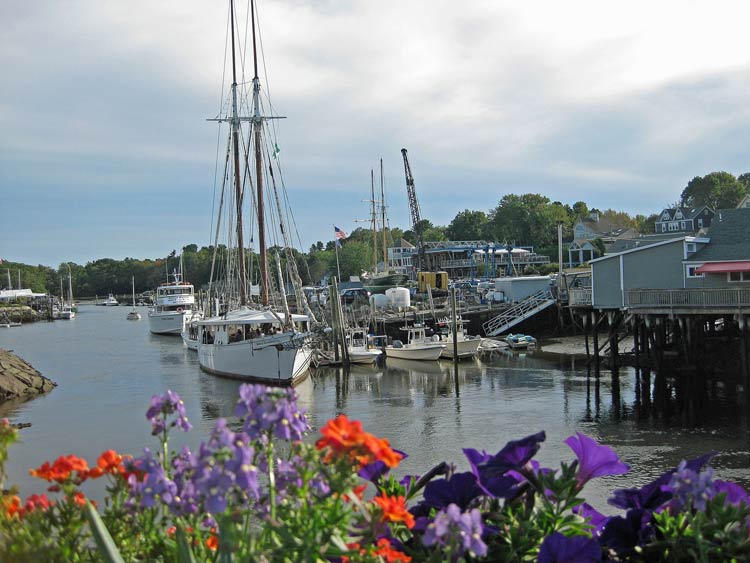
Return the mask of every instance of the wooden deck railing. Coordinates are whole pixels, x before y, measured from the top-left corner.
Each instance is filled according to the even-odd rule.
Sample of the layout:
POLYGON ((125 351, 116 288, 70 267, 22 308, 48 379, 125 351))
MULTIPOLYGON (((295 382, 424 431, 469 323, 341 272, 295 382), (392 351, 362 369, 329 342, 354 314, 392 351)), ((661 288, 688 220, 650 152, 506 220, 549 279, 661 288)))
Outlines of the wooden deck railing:
POLYGON ((569 306, 590 306, 592 303, 592 291, 590 287, 586 287, 584 288, 570 288, 568 291, 568 302, 569 306))
POLYGON ((750 288, 729 288, 725 289, 641 289, 627 290, 627 306, 631 308, 648 307, 693 308, 738 307, 750 307, 750 288))

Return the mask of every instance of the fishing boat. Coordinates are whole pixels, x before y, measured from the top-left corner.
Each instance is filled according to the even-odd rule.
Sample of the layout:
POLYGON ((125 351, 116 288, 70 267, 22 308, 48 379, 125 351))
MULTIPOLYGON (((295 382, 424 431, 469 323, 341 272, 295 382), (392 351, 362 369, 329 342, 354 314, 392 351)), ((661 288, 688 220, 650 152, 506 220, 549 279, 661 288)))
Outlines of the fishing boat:
MULTIPOLYGON (((469 323, 458 317, 456 324, 456 352, 459 359, 471 358, 476 356, 481 342, 481 337, 477 336, 467 335, 464 326, 469 323)), ((440 326, 446 328, 448 332, 442 335, 441 342, 447 346, 441 353, 441 357, 452 359, 454 356, 454 343, 452 325, 452 320, 446 318, 439 322, 440 326)))
POLYGON ((127 320, 141 320, 141 315, 136 309, 135 293, 134 286, 134 275, 132 278, 132 309, 126 316, 127 320))
POLYGON ((527 335, 522 334, 518 334, 508 334, 504 339, 505 341, 511 349, 526 349, 530 347, 536 347, 537 341, 534 337, 527 335))
POLYGON ((119 303, 112 293, 110 293, 107 298, 101 305, 108 306, 119 306, 119 303))
MULTIPOLYGON (((310 324, 315 320, 303 292, 285 222, 290 213, 290 209, 282 209, 282 202, 287 202, 281 170, 276 128, 268 126, 269 122, 278 118, 260 106, 268 100, 268 91, 261 98, 261 83, 258 73, 258 51, 256 47, 256 4, 254 0, 249 1, 252 45, 253 77, 250 91, 246 91, 246 85, 237 83, 236 49, 244 50, 239 37, 235 41, 235 1, 230 0, 231 72, 232 81, 228 103, 224 107, 231 108, 230 115, 220 115, 210 121, 229 124, 229 136, 224 164, 226 188, 220 192, 232 198, 228 203, 222 200, 218 209, 233 210, 233 220, 222 223, 228 227, 226 251, 220 261, 214 253, 214 261, 223 271, 223 296, 214 298, 215 281, 219 278, 213 267, 208 291, 211 299, 215 299, 214 315, 197 321, 197 348, 200 367, 206 372, 221 376, 276 385, 295 385, 307 377, 313 350, 309 344, 310 324), (248 194, 252 197, 257 229, 259 288, 257 300, 253 300, 252 285, 249 281, 243 225, 243 201, 248 194), (294 289, 297 307, 307 314, 291 314, 287 301, 280 254, 276 254, 276 292, 272 287, 274 276, 269 274, 266 223, 269 216, 283 238, 273 244, 283 252, 288 276, 294 289), (251 100, 250 116, 240 116, 240 102, 251 100), (256 191, 243 192, 246 183, 254 185, 256 191)), ((219 249, 219 229, 217 225, 213 249, 219 249)), ((254 273, 251 261, 250 274, 254 273)))
POLYGON ((386 358, 397 358, 409 360, 437 360, 441 355, 442 351, 446 348, 446 344, 439 342, 439 336, 427 337, 424 325, 418 324, 400 329, 408 334, 406 344, 399 340, 395 340, 389 345, 385 347, 386 358))
POLYGON ((382 351, 374 346, 369 340, 366 331, 362 329, 348 329, 346 336, 347 347, 349 362, 357 364, 373 364, 382 355, 382 351))
POLYGON ((183 273, 182 258, 180 258, 179 270, 175 269, 171 275, 172 280, 163 283, 156 289, 155 305, 148 311, 149 329, 152 334, 169 335, 180 335, 183 329, 184 324, 201 313, 196 309, 195 301, 194 286, 189 282, 183 280, 183 273))
POLYGON ((403 286, 408 280, 408 276, 402 273, 398 273, 389 266, 387 251, 387 222, 383 175, 383 162, 380 158, 380 199, 376 199, 374 179, 374 171, 371 170, 371 197, 369 201, 371 205, 371 214, 370 221, 373 234, 373 256, 374 262, 372 271, 362 273, 361 278, 365 289, 372 293, 383 293, 388 289, 399 286, 403 286), (382 237, 382 270, 378 263, 378 221, 380 221, 380 229, 382 237))

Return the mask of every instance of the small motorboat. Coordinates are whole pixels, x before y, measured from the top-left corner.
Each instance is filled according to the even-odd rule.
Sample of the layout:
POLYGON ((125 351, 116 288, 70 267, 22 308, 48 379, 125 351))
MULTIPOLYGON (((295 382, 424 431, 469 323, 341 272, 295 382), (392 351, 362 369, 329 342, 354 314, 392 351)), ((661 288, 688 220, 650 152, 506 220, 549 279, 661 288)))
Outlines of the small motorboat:
POLYGON ((533 337, 528 335, 520 334, 508 334, 504 339, 505 341, 511 349, 526 349, 530 347, 535 347, 538 341, 533 337))

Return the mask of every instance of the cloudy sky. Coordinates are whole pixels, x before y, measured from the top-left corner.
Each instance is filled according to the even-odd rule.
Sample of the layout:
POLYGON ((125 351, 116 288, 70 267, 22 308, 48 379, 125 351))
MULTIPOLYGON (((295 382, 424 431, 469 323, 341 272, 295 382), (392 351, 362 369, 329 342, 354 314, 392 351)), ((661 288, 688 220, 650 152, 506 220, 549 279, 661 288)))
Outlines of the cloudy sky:
MULTIPOLYGON (((593 206, 649 214, 677 200, 688 179, 720 169, 737 174, 750 171, 750 49, 746 30, 750 5, 740 1, 675 1, 647 2, 463 0, 257 0, 273 106, 287 118, 279 127, 287 185, 305 250, 316 240, 331 240, 333 223, 348 231, 358 227, 354 220, 366 217, 370 170, 383 158, 391 224, 408 229, 409 218, 400 148, 407 147, 423 217, 445 225, 463 208, 489 211, 504 194, 534 192, 570 204, 582 199, 593 206)), ((0 258, 37 264, 81 263, 98 258, 159 257, 190 243, 209 244, 218 126, 204 120, 217 114, 220 104, 228 8, 223 0, 42 0, 0 4, 0 258)))

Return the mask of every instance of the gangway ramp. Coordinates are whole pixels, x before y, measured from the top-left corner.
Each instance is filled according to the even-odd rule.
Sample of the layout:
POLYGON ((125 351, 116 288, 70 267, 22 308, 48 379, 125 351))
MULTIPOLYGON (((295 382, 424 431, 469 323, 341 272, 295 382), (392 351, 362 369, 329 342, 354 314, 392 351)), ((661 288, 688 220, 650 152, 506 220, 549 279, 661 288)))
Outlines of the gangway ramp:
POLYGON ((487 337, 496 336, 505 332, 517 324, 531 317, 553 305, 557 302, 549 290, 542 290, 526 298, 497 316, 483 324, 483 329, 487 337))

